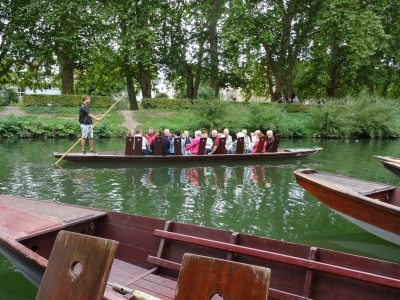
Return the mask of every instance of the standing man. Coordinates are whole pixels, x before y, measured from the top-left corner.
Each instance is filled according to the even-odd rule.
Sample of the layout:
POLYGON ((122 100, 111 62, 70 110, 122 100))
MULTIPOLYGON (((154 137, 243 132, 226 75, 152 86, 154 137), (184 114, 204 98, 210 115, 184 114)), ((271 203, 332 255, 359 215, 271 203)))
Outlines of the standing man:
POLYGON ((95 120, 100 122, 101 118, 97 117, 90 113, 89 106, 90 101, 90 97, 86 95, 84 96, 83 97, 83 102, 80 107, 79 114, 79 121, 81 129, 82 136, 86 135, 81 141, 81 145, 82 153, 84 154, 86 153, 85 148, 86 140, 88 137, 89 141, 90 149, 90 153, 97 153, 94 149, 93 133, 92 124, 92 119, 96 119, 95 120))

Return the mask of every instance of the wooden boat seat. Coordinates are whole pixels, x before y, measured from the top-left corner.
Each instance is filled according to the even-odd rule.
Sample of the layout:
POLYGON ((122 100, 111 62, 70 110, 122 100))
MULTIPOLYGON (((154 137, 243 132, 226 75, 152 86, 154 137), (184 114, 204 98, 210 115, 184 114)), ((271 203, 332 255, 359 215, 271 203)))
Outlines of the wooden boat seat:
POLYGON ((259 140, 256 150, 255 154, 256 153, 262 153, 263 151, 264 146, 266 138, 265 140, 265 137, 261 137, 259 140))
POLYGON ((205 154, 205 150, 207 141, 207 138, 202 138, 201 137, 199 146, 198 150, 198 154, 196 155, 203 155, 205 154))
POLYGON ((226 154, 226 146, 225 148, 226 142, 226 137, 221 137, 223 138, 219 138, 219 143, 218 148, 217 148, 215 153, 218 154, 226 154))
POLYGON ((281 136, 280 134, 276 134, 274 137, 274 141, 272 143, 266 150, 266 152, 277 152, 278 147, 280 140, 281 136))
POLYGON ((130 136, 126 137, 125 154, 126 155, 133 155, 133 149, 134 141, 134 137, 128 137, 130 136))
POLYGON ((157 136, 154 140, 154 155, 158 156, 162 156, 162 138, 161 136, 157 136))
POLYGON ((174 140, 174 155, 182 155, 182 139, 179 137, 175 137, 174 140))
POLYGON ((135 136, 134 138, 133 153, 135 155, 142 155, 142 151, 143 137, 139 136, 135 136))
POLYGON ((229 261, 196 255, 186 253, 183 257, 181 270, 179 274, 175 300, 198 299, 210 299, 215 295, 220 295, 223 299, 236 300, 248 299, 259 300, 266 300, 267 298, 269 284, 271 271, 268 268, 229 261))
POLYGON ((118 242, 111 240, 65 231, 60 231, 57 236, 36 298, 37 300, 58 299, 72 300, 77 299, 87 299, 102 300, 113 260, 117 250, 118 242))
POLYGON ((239 137, 238 139, 237 137, 236 148, 236 154, 243 154, 244 152, 244 137, 239 137))

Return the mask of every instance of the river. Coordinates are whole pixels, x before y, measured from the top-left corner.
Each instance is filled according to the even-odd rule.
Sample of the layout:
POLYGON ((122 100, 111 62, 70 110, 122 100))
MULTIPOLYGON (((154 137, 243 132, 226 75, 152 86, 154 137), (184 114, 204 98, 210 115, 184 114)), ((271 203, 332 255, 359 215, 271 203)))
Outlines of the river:
MULTIPOLYGON (((383 168, 373 155, 386 155, 399 156, 399 142, 394 140, 282 140, 280 147, 323 147, 323 151, 306 159, 292 159, 262 163, 211 163, 193 166, 185 164, 163 165, 94 165, 70 163, 62 163, 62 168, 54 167, 53 151, 65 151, 74 142, 66 140, 14 141, 0 141, 0 193, 92 207, 160 218, 242 232, 353 253, 388 260, 400 262, 400 248, 376 237, 353 225, 318 202, 296 184, 292 171, 298 168, 311 168, 359 178, 398 185, 399 178, 383 168)), ((36 290, 0 255, 0 299, 34 299, 36 290)), ((96 150, 101 151, 116 151, 125 148, 121 139, 96 141, 96 150)))

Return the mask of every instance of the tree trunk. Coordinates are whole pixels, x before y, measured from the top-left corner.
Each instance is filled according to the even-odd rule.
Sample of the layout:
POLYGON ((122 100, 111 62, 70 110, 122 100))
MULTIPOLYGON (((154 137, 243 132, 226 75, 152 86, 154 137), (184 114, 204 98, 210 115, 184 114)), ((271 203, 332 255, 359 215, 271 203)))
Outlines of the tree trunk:
POLYGON ((185 94, 188 99, 193 99, 194 97, 194 93, 193 76, 193 72, 191 68, 188 64, 185 64, 184 71, 185 71, 186 83, 186 92, 185 94))
POLYGON ((331 39, 331 45, 330 49, 331 51, 330 55, 330 59, 328 67, 328 77, 327 94, 328 98, 335 98, 338 96, 339 76, 339 69, 340 51, 337 39, 335 33, 333 33, 331 39))
POLYGON ((130 110, 138 110, 138 105, 136 97, 136 94, 134 86, 133 78, 129 76, 126 75, 126 79, 127 87, 128 97, 130 108, 130 110))
POLYGON ((202 69, 202 64, 204 51, 204 47, 205 39, 201 39, 200 42, 198 55, 198 59, 196 67, 196 74, 193 91, 193 98, 191 99, 196 99, 198 95, 198 90, 200 86, 202 69))
POLYGON ((221 15, 221 11, 222 1, 220 0, 212 0, 212 7, 210 15, 208 40, 210 45, 210 58, 211 62, 210 67, 210 84, 215 93, 215 96, 218 97, 219 93, 219 81, 218 68, 219 64, 218 49, 218 41, 217 24, 219 19, 221 15))
POLYGON ((138 105, 136 97, 136 94, 134 86, 134 78, 132 69, 129 63, 129 58, 127 54, 125 54, 124 57, 124 73, 126 81, 127 87, 128 98, 130 106, 130 110, 138 110, 138 105))
POLYGON ((61 87, 61 93, 64 94, 73 94, 74 92, 74 60, 70 57, 68 57, 68 55, 59 54, 58 57, 59 64, 60 70, 59 72, 62 86, 61 87))
POLYGON ((142 93, 143 98, 151 98, 151 76, 150 71, 149 69, 144 67, 142 64, 139 64, 139 74, 140 82, 142 93))

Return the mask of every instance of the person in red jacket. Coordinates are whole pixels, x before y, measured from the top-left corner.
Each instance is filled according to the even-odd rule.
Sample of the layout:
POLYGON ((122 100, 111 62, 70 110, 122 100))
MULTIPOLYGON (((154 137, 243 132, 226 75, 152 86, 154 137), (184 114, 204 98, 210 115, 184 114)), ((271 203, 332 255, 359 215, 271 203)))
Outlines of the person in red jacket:
POLYGON ((200 143, 201 135, 202 135, 201 131, 196 131, 195 133, 195 137, 191 144, 186 145, 186 150, 191 152, 189 153, 197 155, 198 153, 200 143))

